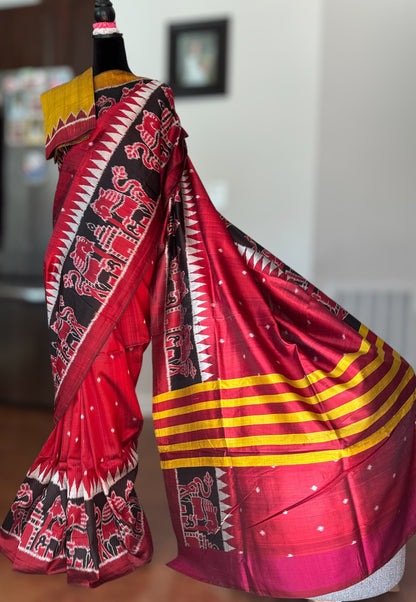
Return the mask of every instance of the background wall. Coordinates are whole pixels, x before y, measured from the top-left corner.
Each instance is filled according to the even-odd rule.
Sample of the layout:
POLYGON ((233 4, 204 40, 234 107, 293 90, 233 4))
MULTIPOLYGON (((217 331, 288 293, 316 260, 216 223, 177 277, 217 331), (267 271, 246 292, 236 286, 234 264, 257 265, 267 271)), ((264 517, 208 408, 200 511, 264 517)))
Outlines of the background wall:
POLYGON ((168 64, 168 24, 229 16, 231 23, 228 94, 224 96, 177 100, 177 108, 184 127, 189 133, 188 143, 193 161, 208 188, 219 182, 226 185, 228 204, 222 211, 233 222, 304 274, 310 276, 312 268, 312 227, 316 164, 316 146, 321 28, 321 1, 260 0, 256 2, 236 0, 180 0, 139 1, 118 0, 114 4, 119 28, 124 34, 131 69, 137 73, 166 80, 168 64))
POLYGON ((319 131, 318 174, 314 216, 316 226, 314 236, 314 277, 318 285, 331 293, 410 360, 412 364, 416 364, 416 341, 415 308, 416 278, 415 262, 416 252, 415 222, 416 214, 416 81, 413 74, 416 49, 416 2, 409 0, 325 0, 323 8, 319 131))
POLYGON ((315 209, 316 227, 315 243, 316 255, 315 274, 323 285, 331 284, 334 280, 384 282, 389 281, 414 287, 416 283, 415 259, 416 254, 415 224, 416 162, 416 80, 413 74, 416 48, 416 3, 411 0, 325 0, 324 9, 322 67, 322 81, 320 89, 319 170, 315 209))

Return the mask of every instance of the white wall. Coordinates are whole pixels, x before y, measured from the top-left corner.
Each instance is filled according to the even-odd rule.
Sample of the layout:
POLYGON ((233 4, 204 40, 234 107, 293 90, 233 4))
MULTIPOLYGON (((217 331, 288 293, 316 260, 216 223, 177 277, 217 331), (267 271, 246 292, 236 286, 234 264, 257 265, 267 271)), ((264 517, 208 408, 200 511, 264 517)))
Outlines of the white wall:
POLYGON ((42 0, 0 0, 0 9, 6 9, 22 7, 26 6, 39 4, 42 0))
POLYGON ((310 276, 312 265, 312 226, 316 144, 319 53, 321 14, 321 0, 259 0, 252 2, 245 0, 157 0, 115 0, 118 26, 124 35, 131 69, 139 74, 167 80, 168 24, 186 21, 198 21, 206 18, 229 17, 231 28, 228 95, 208 98, 177 99, 177 110, 189 135, 188 143, 191 157, 207 186, 218 181, 227 183, 229 204, 222 211, 232 222, 249 233, 263 245, 303 273, 310 276))
MULTIPOLYGON (((416 4, 414 0, 324 0, 322 36, 322 71, 320 114, 319 167, 316 203, 315 251, 316 255, 315 278, 318 285, 327 290, 339 285, 343 288, 410 289, 416 293, 416 236, 416 80, 414 73, 416 50, 416 4)), ((408 324, 413 350, 407 356, 412 363, 416 363, 415 319, 408 324)))
POLYGON ((416 50, 416 4, 414 0, 325 0, 323 36, 323 59, 321 97, 319 169, 316 210, 316 276, 324 286, 335 279, 361 281, 409 283, 416 287, 416 272, 414 264, 416 253, 415 223, 416 169, 416 80, 414 73, 416 50))

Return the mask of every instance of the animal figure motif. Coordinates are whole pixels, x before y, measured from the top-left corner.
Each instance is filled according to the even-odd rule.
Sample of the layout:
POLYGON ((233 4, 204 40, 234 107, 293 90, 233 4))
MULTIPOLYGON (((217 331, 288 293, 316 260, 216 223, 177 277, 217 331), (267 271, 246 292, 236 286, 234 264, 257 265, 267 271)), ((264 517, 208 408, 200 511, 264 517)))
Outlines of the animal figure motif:
POLYGON ((94 297, 98 299, 103 299, 110 292, 116 281, 120 273, 121 266, 120 262, 106 257, 101 257, 97 259, 97 249, 93 242, 82 236, 77 236, 76 239, 75 249, 70 256, 73 261, 76 270, 70 270, 63 278, 65 288, 72 288, 74 285, 79 295, 85 295, 94 297))
POLYGON ((147 168, 159 172, 166 165, 175 141, 178 139, 178 134, 180 127, 177 117, 169 110, 165 106, 162 110, 160 118, 152 112, 144 110, 142 123, 135 127, 140 135, 142 141, 125 147, 126 152, 128 159, 140 159, 147 168))
POLYGON ((220 529, 217 515, 218 511, 210 498, 212 493, 213 480, 207 471, 203 481, 198 477, 195 477, 189 484, 180 486, 180 499, 182 520, 185 537, 191 540, 195 539, 196 533, 211 534, 216 534, 220 529))

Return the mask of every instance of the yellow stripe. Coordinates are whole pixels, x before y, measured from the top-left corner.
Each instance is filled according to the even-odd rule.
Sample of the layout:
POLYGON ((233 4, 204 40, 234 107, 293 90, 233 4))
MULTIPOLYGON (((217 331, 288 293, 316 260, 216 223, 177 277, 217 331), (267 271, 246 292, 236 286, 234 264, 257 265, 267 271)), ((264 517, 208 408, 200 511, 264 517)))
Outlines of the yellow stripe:
MULTIPOLYGON (((368 330, 365 326, 361 325, 360 334, 363 338, 361 342, 360 349, 356 352, 350 353, 341 358, 337 365, 331 372, 327 373, 320 370, 315 371, 301 379, 294 380, 288 379, 279 373, 223 380, 209 381, 190 386, 185 388, 160 394, 153 398, 153 403, 156 404, 171 400, 180 398, 199 393, 224 389, 240 388, 272 384, 286 383, 296 388, 305 388, 325 378, 340 378, 342 375, 359 356, 364 355, 370 350, 371 344, 364 338, 368 335, 368 330)), ((384 344, 381 339, 377 339, 376 345, 380 350, 384 344)))
MULTIPOLYGON (((299 395, 293 392, 287 392, 278 394, 235 398, 233 399, 219 399, 182 406, 177 407, 166 410, 152 413, 155 421, 205 410, 210 410, 224 408, 263 405, 274 403, 283 403, 298 402, 310 405, 315 405, 323 401, 325 401, 338 394, 346 391, 358 385, 367 378, 380 366, 384 359, 384 351, 382 350, 377 358, 359 372, 349 381, 345 383, 332 386, 320 393, 309 396, 308 397, 299 395)), ((400 357, 395 357, 394 362, 400 364, 400 357)))
POLYGON ((231 418, 225 418, 202 420, 189 423, 177 424, 173 426, 155 429, 156 437, 160 437, 178 434, 193 432, 199 430, 217 429, 257 425, 276 424, 295 423, 315 421, 325 422, 335 420, 371 403, 378 394, 389 385, 397 373, 400 367, 400 362, 394 362, 388 373, 369 390, 364 394, 356 398, 325 413, 319 414, 311 411, 243 416, 231 418))
POLYGON ((320 443, 348 437, 364 431, 374 424, 388 412, 392 407, 401 393, 413 376, 413 370, 409 367, 397 390, 395 390, 381 407, 372 415, 350 425, 329 431, 323 431, 307 433, 287 434, 264 436, 259 436, 228 438, 209 439, 193 441, 168 445, 159 445, 159 453, 171 453, 213 448, 218 449, 224 448, 255 447, 273 445, 291 445, 320 443))
POLYGON ((114 69, 115 70, 106 71, 94 76, 93 83, 94 90, 97 91, 100 89, 112 87, 119 86, 128 82, 136 80, 141 79, 140 77, 136 75, 125 71, 114 69))
POLYGON ((240 467, 297 465, 336 461, 347 457, 351 457, 369 449, 384 440, 407 414, 413 406, 415 396, 412 394, 396 415, 385 425, 374 434, 348 448, 335 450, 328 450, 317 452, 311 452, 274 455, 204 457, 178 459, 161 462, 162 469, 168 469, 187 467, 211 466, 220 467, 240 467))

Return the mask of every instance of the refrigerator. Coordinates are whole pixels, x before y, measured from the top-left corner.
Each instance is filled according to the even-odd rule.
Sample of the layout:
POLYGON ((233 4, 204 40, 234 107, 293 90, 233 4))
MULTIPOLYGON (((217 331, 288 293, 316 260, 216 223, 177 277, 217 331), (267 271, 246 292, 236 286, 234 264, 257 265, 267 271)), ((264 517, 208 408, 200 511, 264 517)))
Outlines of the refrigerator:
POLYGON ((40 97, 43 92, 72 78, 72 70, 67 67, 31 68, 0 72, 0 312, 0 403, 53 407, 53 390, 49 358, 48 335, 43 279, 43 260, 52 230, 52 205, 59 171, 53 161, 46 161, 44 147, 44 125, 40 97))

